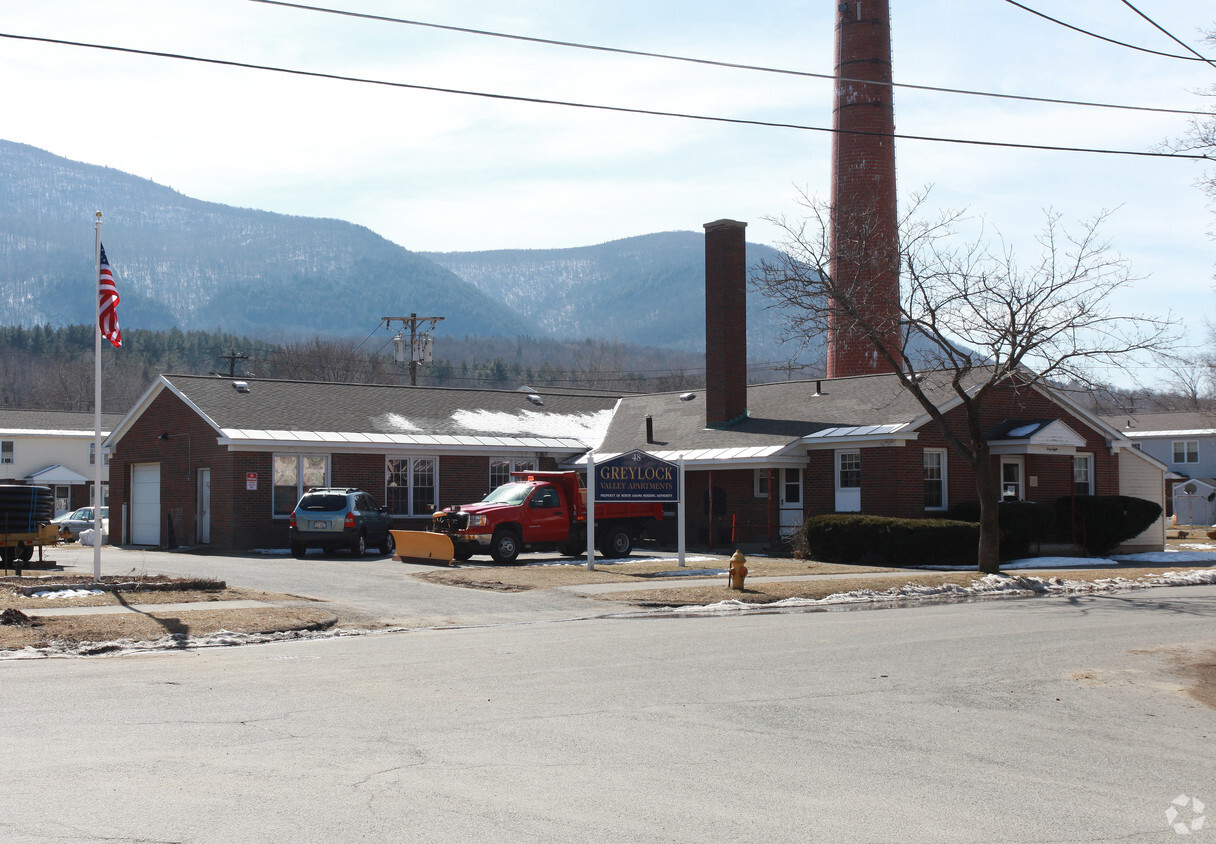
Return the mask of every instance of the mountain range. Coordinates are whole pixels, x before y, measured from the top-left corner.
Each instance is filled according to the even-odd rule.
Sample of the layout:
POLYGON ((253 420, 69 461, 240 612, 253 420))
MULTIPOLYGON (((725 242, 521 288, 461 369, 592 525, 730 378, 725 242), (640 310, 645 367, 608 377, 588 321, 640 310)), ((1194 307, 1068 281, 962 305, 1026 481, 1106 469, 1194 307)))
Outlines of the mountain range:
MULTIPOLYGON (((333 219, 305 218, 196 200, 151 181, 118 170, 72 161, 27 145, 0 140, 0 270, 6 282, 0 290, 0 325, 62 325, 90 323, 94 316, 92 223, 96 209, 104 210, 103 237, 121 296, 121 324, 152 329, 223 330, 271 340, 364 336, 386 317, 411 313, 445 317, 435 335, 600 340, 692 350, 704 348, 704 238, 701 232, 661 232, 579 248, 430 253, 409 251, 365 227, 333 219)), ((749 357, 774 360, 790 355, 779 348, 781 322, 756 294, 748 292, 749 357)), ((778 255, 771 247, 748 244, 749 265, 778 255)))

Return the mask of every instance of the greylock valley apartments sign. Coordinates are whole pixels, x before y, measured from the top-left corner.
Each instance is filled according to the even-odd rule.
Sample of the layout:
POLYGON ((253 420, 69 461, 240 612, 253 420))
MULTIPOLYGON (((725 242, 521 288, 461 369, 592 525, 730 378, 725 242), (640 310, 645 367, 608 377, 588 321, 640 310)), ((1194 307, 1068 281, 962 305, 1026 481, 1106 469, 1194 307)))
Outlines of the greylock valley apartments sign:
POLYGON ((658 458, 645 452, 636 450, 595 465, 595 502, 608 502, 640 501, 645 502, 680 502, 680 494, 678 465, 658 458))

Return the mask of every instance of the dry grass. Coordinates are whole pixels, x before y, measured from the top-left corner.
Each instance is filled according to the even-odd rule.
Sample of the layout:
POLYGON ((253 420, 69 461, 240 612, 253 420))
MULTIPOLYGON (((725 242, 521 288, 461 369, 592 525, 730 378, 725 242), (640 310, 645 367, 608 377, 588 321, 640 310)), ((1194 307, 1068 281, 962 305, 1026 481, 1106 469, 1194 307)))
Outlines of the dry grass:
MULTIPOLYGON (((585 563, 532 566, 483 566, 417 573, 416 578, 439 584, 497 591, 519 591, 591 584, 656 582, 669 584, 673 579, 662 575, 666 573, 704 569, 724 570, 728 564, 724 559, 705 562, 691 562, 682 570, 669 560, 650 562, 641 560, 637 562, 608 564, 598 563, 595 570, 587 571, 585 563)), ((828 564, 789 559, 752 558, 747 561, 750 576, 830 575, 864 571, 874 573, 895 571, 891 569, 828 564)))
POLYGON ((0 624, 0 651, 27 648, 68 647, 121 640, 150 641, 170 635, 203 636, 225 631, 236 633, 268 633, 329 628, 339 620, 332 612, 316 607, 282 605, 303 603, 304 598, 213 584, 203 588, 173 589, 173 579, 165 577, 145 578, 144 583, 157 585, 157 590, 130 588, 71 598, 34 598, 15 591, 15 587, 38 586, 49 590, 85 587, 92 578, 51 575, 42 577, 4 578, 0 583, 0 613, 13 609, 29 617, 30 624, 0 624), (41 616, 29 615, 41 609, 71 607, 127 606, 132 607, 188 603, 203 604, 238 600, 253 600, 267 603, 264 607, 239 609, 221 607, 180 610, 123 611, 91 615, 41 616))

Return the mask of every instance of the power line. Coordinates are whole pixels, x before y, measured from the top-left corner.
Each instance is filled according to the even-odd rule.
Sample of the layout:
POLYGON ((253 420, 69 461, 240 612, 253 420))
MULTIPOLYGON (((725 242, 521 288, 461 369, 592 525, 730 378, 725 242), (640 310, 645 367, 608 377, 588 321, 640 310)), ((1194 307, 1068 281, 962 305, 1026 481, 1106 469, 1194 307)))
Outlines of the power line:
POLYGON ((1201 56, 1197 53, 1193 56, 1173 54, 1142 47, 1107 37, 1065 22, 1041 12, 1014 0, 1005 0, 1006 2, 1032 14, 1063 27, 1093 38, 1122 47, 1163 57, 1191 61, 1202 61, 1210 63, 1208 59, 1201 56))
POLYGON ((1139 106, 1000 93, 837 76, 819 73, 737 63, 607 46, 557 40, 370 14, 277 0, 250 0, 263 4, 369 20, 442 30, 467 34, 577 49, 689 63, 724 68, 809 78, 963 95, 1085 107, 1128 110, 1200 116, 1209 112, 1146 106, 1139 106))
POLYGON ((1179 39, 1137 8, 1128 0, 1121 0, 1125 5, 1159 31, 1175 42, 1206 63, 1216 69, 1216 63, 1203 56, 1187 44, 1179 39))
POLYGON ((732 118, 539 98, 422 85, 287 68, 181 54, 0 32, 1 38, 130 54, 309 77, 489 99, 648 116, 674 118, 737 125, 889 138, 897 140, 918 141, 998 148, 1189 160, 1216 160, 1213 156, 1202 153, 1184 153, 1080 147, 978 140, 840 129, 789 123, 732 118))

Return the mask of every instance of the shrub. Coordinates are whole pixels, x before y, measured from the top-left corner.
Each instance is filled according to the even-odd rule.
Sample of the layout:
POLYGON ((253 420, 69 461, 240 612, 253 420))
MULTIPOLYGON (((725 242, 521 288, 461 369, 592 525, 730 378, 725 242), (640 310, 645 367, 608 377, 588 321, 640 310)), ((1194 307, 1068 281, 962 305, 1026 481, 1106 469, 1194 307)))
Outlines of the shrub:
MULTIPOLYGON (((1056 507, 1052 504, 1022 501, 1012 501, 998 503, 998 513, 1000 536, 1000 556, 1002 560, 1014 559, 1028 555, 1033 544, 1047 540, 1051 537, 1056 520, 1056 507)), ((978 500, 956 504, 950 508, 951 518, 969 522, 980 522, 980 509, 978 500)))
POLYGON ((978 526, 971 523, 941 519, 907 519, 845 514, 833 514, 813 517, 804 524, 802 533, 808 555, 813 559, 826 562, 872 564, 904 566, 932 563, 975 564, 977 560, 978 526))
POLYGON ((1155 522, 1162 513, 1161 505, 1144 499, 1117 495, 1113 496, 1066 496, 1056 501, 1057 534, 1061 540, 1077 542, 1090 554, 1101 555, 1108 553, 1121 543, 1138 535, 1155 522))

